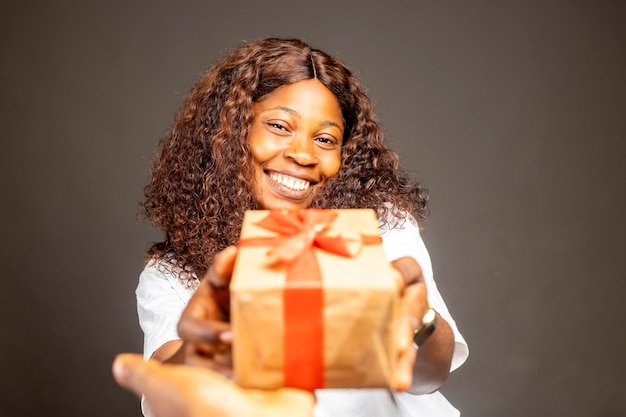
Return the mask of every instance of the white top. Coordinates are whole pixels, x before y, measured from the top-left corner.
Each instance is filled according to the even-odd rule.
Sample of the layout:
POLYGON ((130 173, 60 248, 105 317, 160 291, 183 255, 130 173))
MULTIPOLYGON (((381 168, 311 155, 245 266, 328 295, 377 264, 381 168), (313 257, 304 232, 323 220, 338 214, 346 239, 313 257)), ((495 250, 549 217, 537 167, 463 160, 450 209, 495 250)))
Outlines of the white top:
MULTIPOLYGON (((386 417, 390 416, 405 417, 429 416, 438 417, 451 417, 461 415, 439 392, 418 396, 407 393, 395 393, 382 389, 325 389, 316 391, 315 417, 386 417)), ((153 261, 148 263, 141 274, 136 292, 139 322, 144 334, 144 358, 149 358, 160 346, 169 341, 179 339, 176 328, 181 314, 194 291, 179 282, 178 276, 169 272, 158 263, 153 261)), ((467 358, 469 353, 467 345, 448 310, 434 280, 430 257, 416 226, 407 220, 403 225, 392 229, 381 229, 384 250, 387 258, 391 261, 407 256, 413 257, 421 267, 428 291, 428 298, 431 305, 449 324, 454 332, 455 346, 451 367, 451 371, 459 367, 467 358)), ((148 410, 144 408, 144 415, 149 416, 148 410)))

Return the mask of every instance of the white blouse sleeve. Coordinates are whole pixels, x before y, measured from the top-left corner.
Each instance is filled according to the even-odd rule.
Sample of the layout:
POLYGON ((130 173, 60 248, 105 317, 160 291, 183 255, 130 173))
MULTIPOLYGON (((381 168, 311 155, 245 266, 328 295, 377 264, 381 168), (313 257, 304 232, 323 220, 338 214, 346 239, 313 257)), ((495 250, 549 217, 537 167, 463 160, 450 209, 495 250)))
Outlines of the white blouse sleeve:
POLYGON ((433 271, 430 257, 426 247, 421 237, 417 226, 407 219, 404 223, 393 228, 385 228, 381 230, 381 235, 383 239, 383 248, 387 257, 391 261, 404 257, 409 256, 415 259, 421 267, 428 291, 428 297, 430 305, 448 322, 454 332, 455 346, 451 367, 451 371, 455 370, 464 363, 469 354, 468 346, 450 313, 438 289, 433 276, 433 271))
POLYGON ((149 359, 154 352, 166 342, 179 339, 177 328, 178 321, 194 290, 183 286, 176 275, 169 271, 166 266, 157 261, 149 261, 140 275, 136 292, 138 316, 140 326, 144 333, 144 358, 149 359))

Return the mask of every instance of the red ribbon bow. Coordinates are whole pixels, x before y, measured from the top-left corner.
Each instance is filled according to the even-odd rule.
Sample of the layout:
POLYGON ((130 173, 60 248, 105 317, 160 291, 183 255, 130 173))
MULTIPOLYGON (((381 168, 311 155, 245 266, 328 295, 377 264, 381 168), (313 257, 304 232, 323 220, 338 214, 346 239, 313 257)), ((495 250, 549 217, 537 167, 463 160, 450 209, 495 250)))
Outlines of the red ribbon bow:
MULTIPOLYGON (((337 217, 339 213, 329 210, 309 209, 307 210, 278 210, 270 211, 269 215, 256 224, 261 227, 281 234, 283 239, 273 240, 274 246, 268 253, 270 266, 279 262, 290 263, 307 256, 307 252, 314 247, 343 256, 354 257, 360 250, 364 239, 357 233, 344 233, 335 235, 323 234, 337 217)), ((266 242, 271 245, 270 241, 266 242)))

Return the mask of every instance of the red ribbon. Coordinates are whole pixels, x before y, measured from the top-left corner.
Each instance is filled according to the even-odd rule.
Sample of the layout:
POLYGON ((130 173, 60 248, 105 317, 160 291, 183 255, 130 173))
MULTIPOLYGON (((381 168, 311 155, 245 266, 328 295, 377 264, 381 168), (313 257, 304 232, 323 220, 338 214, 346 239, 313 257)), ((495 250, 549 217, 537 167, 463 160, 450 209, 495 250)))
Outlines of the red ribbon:
POLYGON ((285 332, 284 339, 284 372, 285 386, 311 390, 324 387, 324 369, 323 292, 321 272, 314 251, 315 247, 338 255, 351 257, 357 254, 363 244, 381 243, 381 236, 341 235, 324 234, 339 214, 331 210, 308 209, 306 210, 271 210, 268 215, 255 224, 261 227, 276 232, 280 236, 264 238, 248 238, 240 240, 239 245, 267 245, 271 247, 268 253, 268 264, 273 265, 281 263, 286 264, 287 274, 285 287, 283 291, 284 307, 283 316, 285 332))

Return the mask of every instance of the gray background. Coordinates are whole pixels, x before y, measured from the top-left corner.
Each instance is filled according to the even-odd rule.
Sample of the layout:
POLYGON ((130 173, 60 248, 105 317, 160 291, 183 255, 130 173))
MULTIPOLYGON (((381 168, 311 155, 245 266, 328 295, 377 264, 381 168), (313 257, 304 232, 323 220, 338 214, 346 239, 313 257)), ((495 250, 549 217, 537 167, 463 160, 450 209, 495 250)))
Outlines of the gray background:
POLYGON ((431 217, 424 237, 431 252, 439 286, 470 345, 470 360, 452 376, 442 391, 467 416, 626 416, 624 308, 626 241, 625 199, 626 117, 626 4, 622 1, 531 1, 284 2, 266 1, 237 2, 3 1, 0 7, 1 80, 2 288, 0 292, 0 416, 137 416, 138 401, 113 383, 109 366, 116 352, 141 350, 142 336, 136 320, 134 292, 146 244, 159 236, 136 215, 157 141, 169 124, 180 101, 201 72, 230 46, 266 35, 298 36, 347 62, 369 88, 391 145, 400 153, 402 163, 431 190, 431 217))

